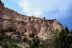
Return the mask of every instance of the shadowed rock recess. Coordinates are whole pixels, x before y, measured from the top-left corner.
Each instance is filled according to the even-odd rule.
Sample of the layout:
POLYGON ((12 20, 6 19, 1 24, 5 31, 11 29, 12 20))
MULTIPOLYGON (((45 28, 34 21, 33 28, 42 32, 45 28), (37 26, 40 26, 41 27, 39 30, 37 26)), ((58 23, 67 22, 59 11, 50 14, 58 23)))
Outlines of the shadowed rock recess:
POLYGON ((43 18, 34 17, 34 16, 26 16, 26 15, 23 15, 16 12, 14 10, 11 10, 11 9, 4 7, 4 4, 2 2, 0 2, 0 31, 3 31, 6 32, 6 33, 8 36, 11 36, 11 38, 13 38, 13 39, 17 39, 18 41, 21 41, 23 36, 26 35, 26 36, 29 36, 31 33, 35 33, 39 38, 43 40, 46 40, 46 39, 53 39, 54 36, 54 33, 57 33, 53 31, 56 31, 57 29, 59 31, 64 28, 63 27, 62 24, 59 23, 56 19, 52 19, 53 20, 45 19, 45 17, 43 18), (19 36, 22 36, 19 38, 19 36), (16 35, 19 35, 19 36, 16 35), (18 37, 18 38, 17 37, 18 37), (19 38, 19 39, 18 38, 19 38))

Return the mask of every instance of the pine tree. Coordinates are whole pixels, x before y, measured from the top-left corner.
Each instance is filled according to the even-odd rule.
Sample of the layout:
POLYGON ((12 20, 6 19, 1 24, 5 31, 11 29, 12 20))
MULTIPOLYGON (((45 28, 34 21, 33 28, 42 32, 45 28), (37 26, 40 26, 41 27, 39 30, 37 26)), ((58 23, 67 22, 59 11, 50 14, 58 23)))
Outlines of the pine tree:
POLYGON ((65 29, 61 29, 63 30, 59 33, 59 36, 55 38, 55 43, 54 41, 55 45, 55 48, 69 48, 68 37, 68 35, 69 31, 67 27, 65 29))

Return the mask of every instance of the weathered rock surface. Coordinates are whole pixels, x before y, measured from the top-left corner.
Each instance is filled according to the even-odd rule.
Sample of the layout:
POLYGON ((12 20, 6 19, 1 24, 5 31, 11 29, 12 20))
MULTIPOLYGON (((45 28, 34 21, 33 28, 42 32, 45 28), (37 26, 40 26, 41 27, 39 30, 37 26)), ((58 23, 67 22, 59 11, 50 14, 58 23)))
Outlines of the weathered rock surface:
MULTIPOLYGON (((29 35, 30 33, 34 32, 35 34, 37 34, 41 39, 51 39, 55 30, 59 30, 60 31, 64 27, 56 19, 52 19, 52 20, 45 19, 46 18, 42 19, 42 18, 38 18, 33 16, 26 16, 26 15, 22 15, 10 9, 4 7, 3 3, 0 3, 0 30, 5 30, 5 31, 9 29, 15 30, 15 32, 14 32, 13 31, 11 32, 11 36, 13 36, 14 35, 14 33, 16 34, 17 32, 20 32, 20 34, 26 34, 26 35, 29 35), (12 32, 13 32, 13 33, 12 32)), ((7 33, 9 33, 8 31, 7 33)))

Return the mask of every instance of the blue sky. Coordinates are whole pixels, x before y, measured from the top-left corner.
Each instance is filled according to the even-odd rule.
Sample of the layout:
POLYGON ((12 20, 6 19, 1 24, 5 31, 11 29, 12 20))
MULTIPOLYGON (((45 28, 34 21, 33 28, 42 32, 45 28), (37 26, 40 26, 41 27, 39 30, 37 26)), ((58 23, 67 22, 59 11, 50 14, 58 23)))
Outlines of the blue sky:
POLYGON ((30 16, 32 15, 38 17, 42 17, 40 18, 46 17, 48 19, 56 19, 60 22, 65 26, 65 25, 70 29, 72 29, 72 0, 2 0, 2 1, 5 5, 5 7, 7 7, 16 11, 22 14, 30 16))

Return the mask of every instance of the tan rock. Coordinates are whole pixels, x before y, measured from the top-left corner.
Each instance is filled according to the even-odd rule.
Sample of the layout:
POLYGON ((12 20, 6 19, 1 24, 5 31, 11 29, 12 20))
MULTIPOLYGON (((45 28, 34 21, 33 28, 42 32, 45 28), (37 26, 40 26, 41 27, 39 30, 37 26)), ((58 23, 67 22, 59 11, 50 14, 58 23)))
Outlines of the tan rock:
POLYGON ((33 32, 41 38, 44 39, 51 39, 53 35, 55 30, 59 30, 60 31, 63 27, 57 20, 53 19, 54 20, 50 20, 43 18, 45 19, 34 17, 35 16, 30 16, 22 15, 18 13, 13 10, 6 8, 3 6, 2 5, 4 4, 0 3, 1 6, 0 7, 1 8, 0 11, 0 18, 3 18, 1 19, 0 19, 1 23, 0 21, 0 29, 3 28, 3 30, 7 30, 9 28, 15 29, 17 31, 15 32, 20 32, 20 34, 27 34, 28 35, 32 33, 33 32), (3 9, 4 7, 4 11, 3 9))

